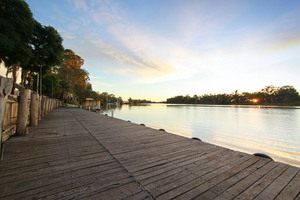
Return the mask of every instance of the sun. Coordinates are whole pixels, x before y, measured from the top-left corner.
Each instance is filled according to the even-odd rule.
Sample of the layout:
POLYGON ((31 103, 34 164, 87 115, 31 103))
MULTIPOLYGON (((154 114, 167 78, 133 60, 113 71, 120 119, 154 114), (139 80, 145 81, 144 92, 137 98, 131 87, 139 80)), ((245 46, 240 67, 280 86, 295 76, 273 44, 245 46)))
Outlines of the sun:
POLYGON ((255 103, 259 102, 259 99, 250 99, 250 101, 255 103))

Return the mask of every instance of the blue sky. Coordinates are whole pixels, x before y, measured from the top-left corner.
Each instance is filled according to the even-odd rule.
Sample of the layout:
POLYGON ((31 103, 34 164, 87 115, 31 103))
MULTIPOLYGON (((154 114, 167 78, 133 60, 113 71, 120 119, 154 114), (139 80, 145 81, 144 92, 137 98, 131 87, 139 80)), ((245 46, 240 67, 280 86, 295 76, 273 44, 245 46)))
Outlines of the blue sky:
POLYGON ((179 0, 124 0, 120 1, 108 0, 26 0, 35 18, 44 25, 50 25, 57 29, 64 40, 63 44, 65 48, 71 49, 85 60, 84 68, 90 73, 90 81, 95 91, 112 93, 126 100, 130 97, 160 101, 178 95, 198 95, 210 93, 230 93, 236 90, 240 92, 255 92, 269 85, 281 86, 286 85, 292 85, 300 91, 300 1, 252 0, 223 1, 179 0))

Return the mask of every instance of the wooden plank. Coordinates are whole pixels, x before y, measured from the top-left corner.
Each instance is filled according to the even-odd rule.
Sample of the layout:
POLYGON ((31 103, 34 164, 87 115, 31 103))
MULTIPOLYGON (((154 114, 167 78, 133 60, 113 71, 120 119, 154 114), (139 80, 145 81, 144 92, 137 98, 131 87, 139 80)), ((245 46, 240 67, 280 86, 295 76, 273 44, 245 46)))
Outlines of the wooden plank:
MULTIPOLYGON (((3 172, 2 172, 0 177, 10 176, 19 174, 20 173, 25 173, 29 171, 37 170, 49 167, 53 167, 58 165, 62 165, 70 162, 87 160, 96 158, 100 157, 103 158, 107 157, 109 160, 109 157, 106 152, 105 154, 103 151, 103 153, 99 153, 87 154, 83 156, 73 157, 71 158, 67 156, 60 158, 53 157, 52 161, 51 159, 44 160, 44 162, 34 163, 35 162, 30 163, 30 160, 28 161, 29 165, 19 165, 19 167, 17 168, 13 168, 7 167, 7 169, 3 169, 3 172)), ((0 180, 0 184, 2 181, 3 180, 0 180)))
MULTIPOLYGON (((196 156, 188 157, 183 157, 180 159, 174 160, 171 162, 169 162, 165 165, 161 165, 164 167, 157 167, 159 168, 154 167, 150 169, 147 169, 136 172, 133 174, 138 177, 141 175, 151 174, 151 172, 155 172, 156 170, 170 166, 172 166, 176 168, 181 167, 187 168, 189 166, 191 167, 199 165, 196 163, 199 162, 199 164, 203 166, 203 165, 208 158, 208 160, 211 159, 217 151, 213 151, 213 152, 209 154, 205 152, 204 152, 201 154, 197 154, 196 156), (194 158, 197 157, 197 159, 194 158)), ((144 177, 145 179, 145 176, 144 177)))
MULTIPOLYGON (((193 182, 193 187, 195 183, 201 181, 202 183, 202 179, 201 176, 211 173, 222 166, 226 166, 226 164, 231 163, 235 158, 223 156, 219 161, 220 164, 216 165, 216 163, 211 164, 213 163, 208 162, 205 164, 197 166, 195 166, 191 168, 181 168, 181 171, 175 173, 170 176, 164 177, 166 178, 158 177, 160 178, 156 181, 146 185, 145 187, 151 191, 153 193, 151 190, 157 190, 154 194, 154 196, 158 196, 162 193, 165 193, 174 189, 174 186, 178 187, 184 185, 189 182, 193 182), (190 175, 195 178, 191 181, 184 179, 188 176, 186 175, 190 175), (202 171, 202 175, 196 174, 194 173, 198 171, 202 171), (176 181, 176 185, 172 185, 174 181, 176 181), (232 158, 233 159, 228 159, 228 158, 232 158)), ((145 184, 143 181, 141 182, 145 184)))
POLYGON ((149 197, 149 195, 143 191, 144 192, 140 192, 129 196, 123 199, 126 200, 138 200, 151 199, 151 197, 149 197))
POLYGON ((132 193, 136 193, 141 192, 141 190, 139 186, 135 183, 134 182, 127 184, 116 188, 98 193, 89 196, 85 196, 85 198, 94 199, 96 199, 111 200, 113 196, 114 199, 123 199, 128 197, 132 195, 132 193))
POLYGON ((236 184, 232 186, 222 193, 215 198, 216 200, 231 199, 232 199, 237 196, 266 174, 278 165, 278 163, 273 162, 269 162, 261 168, 256 171, 246 178, 238 182, 236 182, 236 184))
POLYGON ((238 184, 239 181, 246 178, 254 172, 261 168, 271 160, 267 159, 262 159, 257 162, 241 171, 236 174, 232 176, 220 183, 215 185, 212 185, 212 187, 208 188, 208 190, 200 195, 197 196, 197 199, 212 199, 216 197, 216 196, 220 194, 233 185, 238 184))
POLYGON ((62 164, 50 166, 48 167, 31 170, 22 173, 18 173, 12 174, 8 176, 1 177, 1 183, 8 183, 17 181, 21 179, 22 180, 30 180, 41 177, 48 176, 53 173, 58 173, 62 171, 69 171, 70 165, 71 163, 71 167, 75 169, 79 168, 78 169, 94 165, 101 165, 108 164, 114 162, 114 160, 102 158, 97 158, 99 159, 91 159, 75 162, 71 162, 67 160, 66 161, 66 162, 62 164))
MULTIPOLYGON (((173 187, 172 182, 171 183, 170 181, 168 185, 164 186, 163 190, 159 188, 155 188, 155 190, 158 189, 157 197, 161 199, 167 198, 172 198, 182 194, 183 193, 192 190, 198 186, 206 182, 204 178, 202 177, 206 177, 210 176, 212 180, 216 175, 214 175, 214 172, 219 169, 227 168, 241 162, 245 161, 245 159, 239 160, 237 160, 231 156, 232 157, 227 157, 223 156, 219 161, 219 163, 215 163, 213 159, 211 162, 209 162, 203 166, 199 165, 204 168, 198 168, 196 167, 192 168, 188 168, 191 173, 195 175, 196 178, 188 182, 186 182, 178 187, 173 187), (197 173, 194 172, 199 172, 197 173)), ((177 175, 176 173, 175 176, 177 175)))
MULTIPOLYGON (((276 179, 256 197, 256 199, 260 200, 267 199, 274 199, 288 184, 294 177, 298 172, 299 170, 298 168, 290 166, 289 168, 276 179)), ((299 190, 300 192, 300 187, 299 190)))
MULTIPOLYGON (((202 176, 201 175, 200 183, 198 180, 198 184, 193 183, 193 184, 188 187, 183 186, 181 190, 185 191, 186 192, 182 194, 178 193, 178 189, 176 192, 179 196, 176 196, 176 198, 181 199, 190 199, 195 198, 199 195, 206 191, 210 188, 219 183, 225 180, 244 169, 258 161, 258 159, 254 157, 249 159, 249 158, 244 157, 235 162, 234 161, 229 164, 219 168, 218 169, 211 172, 202 176)), ((165 197, 166 195, 170 195, 174 196, 173 192, 168 194, 164 194, 161 198, 165 197)))
POLYGON ((300 181, 300 172, 299 170, 296 176, 295 176, 283 190, 283 191, 275 198, 279 200, 290 199, 296 199, 298 195, 299 198, 300 196, 300 187, 299 189, 300 181))
MULTIPOLYGON (((207 156, 209 154, 202 154, 204 155, 199 155, 197 160, 193 159, 188 159, 185 161, 183 161, 176 165, 176 166, 172 163, 167 163, 166 165, 162 166, 154 167, 151 169, 144 170, 134 173, 133 173, 136 178, 141 181, 145 185, 160 179, 162 179, 171 175, 182 171, 188 169, 193 170, 193 167, 198 169, 205 166, 205 167, 209 167, 208 162, 209 162, 207 156), (203 161, 200 163, 201 159, 203 161)), ((216 151, 213 153, 220 153, 220 151, 216 151)), ((218 154, 221 155, 223 154, 218 154)))
POLYGON ((24 187, 22 191, 18 190, 12 194, 8 194, 5 198, 10 199, 23 199, 48 198, 49 200, 51 196, 54 199, 58 198, 63 196, 70 195, 86 188, 97 180, 99 180, 95 182, 102 185, 103 188, 108 187, 112 184, 112 185, 116 183, 113 181, 121 181, 126 179, 125 183, 126 182, 131 181, 128 177, 128 175, 120 171, 116 171, 116 169, 113 169, 98 173, 85 174, 80 177, 76 178, 76 182, 73 178, 65 179, 61 176, 51 177, 48 179, 32 182, 28 182, 29 186, 24 187))
POLYGON ((235 198, 238 199, 253 199, 258 195, 271 183, 285 171, 287 170, 288 166, 283 164, 280 164, 278 165, 268 173, 252 185, 235 198))

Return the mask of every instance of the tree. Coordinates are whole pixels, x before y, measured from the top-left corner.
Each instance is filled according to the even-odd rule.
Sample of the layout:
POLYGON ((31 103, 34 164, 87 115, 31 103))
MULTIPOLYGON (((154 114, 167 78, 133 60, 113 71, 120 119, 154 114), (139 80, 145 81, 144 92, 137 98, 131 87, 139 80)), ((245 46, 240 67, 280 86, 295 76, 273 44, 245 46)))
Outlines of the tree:
POLYGON ((189 95, 183 96, 177 96, 167 99, 167 103, 187 103, 210 104, 250 104, 268 104, 285 103, 289 103, 287 104, 293 103, 300 102, 300 98, 299 94, 296 89, 292 86, 286 85, 288 86, 278 87, 274 86, 270 85, 272 86, 267 86, 259 91, 251 93, 245 92, 241 94, 238 93, 238 90, 231 94, 206 94, 199 96, 195 95, 191 98, 189 95))
POLYGON ((88 83, 89 79, 88 73, 85 69, 81 69, 82 65, 84 64, 84 60, 79 56, 75 54, 76 53, 69 49, 65 49, 63 55, 63 61, 61 65, 55 67, 55 70, 59 77, 61 82, 61 84, 65 89, 62 93, 69 92, 73 94, 77 97, 79 101, 83 101, 86 98, 95 95, 94 93, 91 93, 92 89, 90 84, 88 83))
MULTIPOLYGON (((42 84, 43 86, 42 80, 43 74, 52 73, 52 67, 61 64, 62 62, 64 47, 63 49, 62 43, 63 39, 62 38, 57 31, 57 30, 50 26, 43 26, 38 22, 34 20, 34 33, 32 34, 30 42, 32 49, 31 49, 34 56, 30 59, 29 63, 21 65, 22 69, 22 77, 25 78, 29 72, 39 73, 40 81, 40 92, 42 95, 42 84)), ((23 83, 25 86, 25 81, 23 78, 23 83)))
POLYGON ((299 100, 299 94, 296 89, 292 86, 286 85, 288 86, 285 86, 281 87, 278 91, 278 98, 281 104, 282 103, 291 103, 295 102, 299 100))
POLYGON ((268 103, 276 103, 278 101, 277 96, 278 98, 278 93, 279 87, 278 87, 271 85, 270 86, 266 86, 265 88, 260 91, 263 92, 265 95, 264 101, 268 103))
POLYGON ((17 72, 21 63, 27 63, 32 56, 33 56, 29 42, 34 29, 34 20, 31 12, 26 2, 19 0, 1 0, 0 3, 0 57, 0 61, 4 61, 4 63, 8 73, 12 73, 14 82, 16 82, 17 72))
POLYGON ((19 0, 1 0, 0 3, 0 55, 0 59, 4 61, 6 66, 13 66, 18 65, 21 63, 26 63, 30 60, 28 59, 33 56, 29 42, 31 37, 34 30, 34 20, 31 12, 26 2, 19 0))
POLYGON ((68 49, 65 49, 63 55, 63 61, 61 65, 56 67, 56 70, 59 75, 60 79, 70 85, 81 85, 86 87, 89 79, 88 73, 86 70, 82 69, 81 68, 84 63, 84 60, 79 56, 75 54, 72 50, 68 49))

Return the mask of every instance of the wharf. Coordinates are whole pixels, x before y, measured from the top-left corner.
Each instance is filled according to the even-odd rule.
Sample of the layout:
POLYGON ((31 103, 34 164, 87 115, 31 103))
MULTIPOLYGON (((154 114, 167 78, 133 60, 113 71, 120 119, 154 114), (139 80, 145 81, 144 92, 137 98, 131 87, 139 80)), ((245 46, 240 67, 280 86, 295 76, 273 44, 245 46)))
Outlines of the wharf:
POLYGON ((292 166, 232 150, 132 123, 76 108, 61 108, 47 115, 40 123, 38 127, 30 127, 28 137, 13 137, 5 143, 4 159, 0 162, 0 199, 140 199, 279 199, 300 199, 300 169, 292 166))

